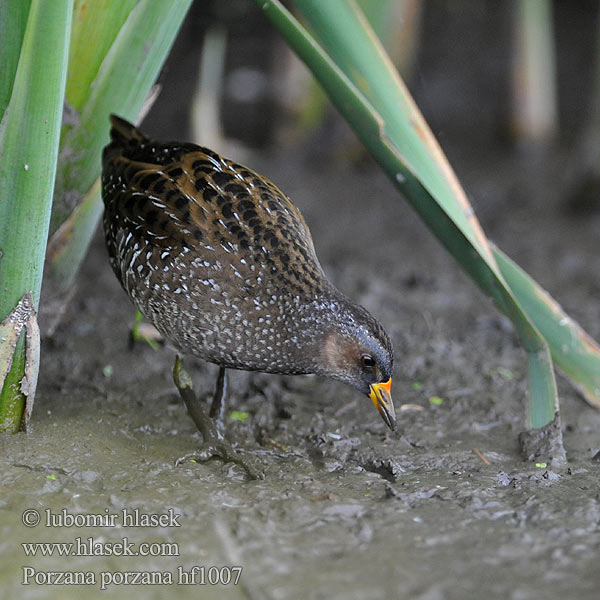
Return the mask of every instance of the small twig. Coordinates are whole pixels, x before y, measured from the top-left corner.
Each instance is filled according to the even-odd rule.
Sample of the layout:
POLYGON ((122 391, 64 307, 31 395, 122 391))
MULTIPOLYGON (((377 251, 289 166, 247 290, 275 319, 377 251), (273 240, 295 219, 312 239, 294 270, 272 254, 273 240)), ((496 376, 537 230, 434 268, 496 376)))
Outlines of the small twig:
POLYGON ((473 448, 472 451, 483 461, 486 466, 490 465, 490 463, 486 457, 476 448, 473 448))
POLYGON ((270 438, 266 440, 267 443, 279 449, 284 452, 287 452, 288 450, 286 446, 275 440, 270 438))
POLYGON ((405 403, 400 406, 399 411, 400 412, 404 412, 413 410, 416 411, 422 411, 425 409, 421 405, 413 403, 405 403))

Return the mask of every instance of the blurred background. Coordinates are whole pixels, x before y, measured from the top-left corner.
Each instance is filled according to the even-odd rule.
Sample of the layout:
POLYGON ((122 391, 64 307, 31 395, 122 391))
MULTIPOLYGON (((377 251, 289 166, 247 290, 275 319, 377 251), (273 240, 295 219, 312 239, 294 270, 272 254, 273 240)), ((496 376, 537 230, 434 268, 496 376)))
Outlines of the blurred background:
MULTIPOLYGON (((360 4, 385 45, 417 103, 469 193, 471 173, 460 166, 475 159, 494 169, 494 161, 516 159, 511 169, 534 169, 536 164, 556 161, 555 188, 561 198, 538 199, 545 206, 558 203, 570 214, 581 215, 600 209, 596 174, 600 169, 599 135, 598 2, 594 0, 571 2, 501 2, 470 0, 363 0, 360 4)), ((313 169, 329 169, 334 162, 359 162, 362 168, 371 168, 371 161, 310 75, 252 1, 240 0, 194 2, 160 78, 161 92, 143 127, 152 136, 168 139, 190 139, 230 155, 248 149, 295 147, 303 150, 313 169)), ((494 211, 494 194, 484 189, 471 197, 483 220, 494 211)), ((536 183, 528 190, 515 189, 513 200, 536 202, 536 183)))

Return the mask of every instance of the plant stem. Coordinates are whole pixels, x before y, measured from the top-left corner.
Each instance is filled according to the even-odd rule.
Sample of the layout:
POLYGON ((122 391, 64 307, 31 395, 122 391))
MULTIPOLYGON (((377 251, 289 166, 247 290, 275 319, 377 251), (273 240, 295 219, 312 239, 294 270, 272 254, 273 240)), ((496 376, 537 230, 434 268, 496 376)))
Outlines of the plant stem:
MULTIPOLYGON (((9 103, 0 125, 0 212, 0 319, 11 313, 21 298, 28 292, 32 293, 35 306, 38 307, 54 184, 62 115, 73 0, 32 0, 9 103)), ((18 430, 25 402, 19 383, 25 375, 25 350, 24 335, 21 336, 12 360, 12 366, 0 395, 0 428, 12 431, 18 430)))

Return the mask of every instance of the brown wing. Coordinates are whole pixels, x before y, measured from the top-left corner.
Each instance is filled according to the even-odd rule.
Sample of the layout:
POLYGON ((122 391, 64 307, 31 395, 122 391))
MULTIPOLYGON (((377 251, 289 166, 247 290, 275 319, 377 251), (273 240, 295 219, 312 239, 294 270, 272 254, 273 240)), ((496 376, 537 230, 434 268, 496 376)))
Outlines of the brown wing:
MULTIPOLYGON (((250 169, 224 158, 209 150, 190 144, 158 144, 146 139, 133 127, 124 137, 122 130, 113 131, 113 143, 106 148, 104 157, 103 194, 106 205, 105 224, 111 259, 114 268, 124 285, 133 255, 141 248, 154 262, 170 260, 174 254, 190 252, 191 264, 210 265, 220 264, 227 267, 210 273, 213 279, 244 286, 246 293, 264 293, 266 280, 274 282, 279 290, 294 295, 311 296, 328 284, 315 253, 309 230, 300 212, 274 184, 250 169), (138 250, 132 250, 131 241, 137 241, 138 250)), ((159 264, 149 265, 160 270, 159 264)))

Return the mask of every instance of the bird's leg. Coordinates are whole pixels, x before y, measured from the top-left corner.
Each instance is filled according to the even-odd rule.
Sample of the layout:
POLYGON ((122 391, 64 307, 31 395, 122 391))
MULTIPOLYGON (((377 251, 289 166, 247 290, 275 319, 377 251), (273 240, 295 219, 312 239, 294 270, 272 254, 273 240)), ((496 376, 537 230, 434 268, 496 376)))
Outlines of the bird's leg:
POLYGON ((193 390, 193 385, 191 377, 185 368, 181 359, 177 355, 173 371, 174 382, 188 410, 190 416, 201 433, 205 444, 217 440, 222 439, 222 435, 215 428, 201 401, 196 395, 193 390))
MULTIPOLYGON (((174 382, 182 398, 193 421, 203 436, 203 445, 199 452, 184 456, 177 460, 177 465, 191 458, 201 461, 205 461, 216 455, 227 462, 233 462, 243 467, 252 479, 263 479, 265 475, 249 461, 241 456, 229 443, 218 430, 200 400, 193 391, 192 379, 186 370, 181 359, 177 356, 175 362, 173 373, 174 382)), ((222 400, 224 388, 220 372, 217 388, 222 400)))
POLYGON ((225 367, 220 366, 215 390, 210 409, 209 415, 215 422, 218 429, 223 430, 224 428, 225 406, 225 399, 227 392, 227 376, 225 367))

